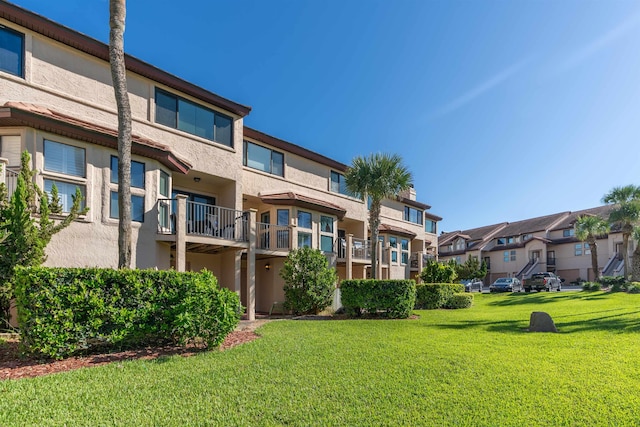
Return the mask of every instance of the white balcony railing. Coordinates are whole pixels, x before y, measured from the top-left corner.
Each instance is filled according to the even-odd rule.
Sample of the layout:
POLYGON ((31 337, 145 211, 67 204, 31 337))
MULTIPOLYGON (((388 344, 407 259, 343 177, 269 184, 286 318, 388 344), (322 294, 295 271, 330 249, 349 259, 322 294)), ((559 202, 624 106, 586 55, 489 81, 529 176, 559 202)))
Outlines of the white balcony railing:
POLYGON ((291 232, 290 227, 257 222, 256 227, 258 235, 257 244, 258 249, 269 250, 291 250, 291 232))

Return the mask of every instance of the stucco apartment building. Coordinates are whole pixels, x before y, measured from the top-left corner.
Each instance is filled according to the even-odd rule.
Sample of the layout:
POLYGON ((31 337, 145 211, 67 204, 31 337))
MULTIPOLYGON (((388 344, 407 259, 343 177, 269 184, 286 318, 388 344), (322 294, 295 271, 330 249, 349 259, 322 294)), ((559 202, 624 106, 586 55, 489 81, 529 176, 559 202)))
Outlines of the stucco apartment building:
MULTIPOLYGON (((383 201, 380 242, 372 246, 369 240, 367 202, 349 195, 344 183, 345 164, 243 125, 243 119, 251 112, 249 107, 224 98, 127 55, 127 74, 133 121, 132 171, 133 267, 186 270, 212 270, 223 286, 238 292, 250 318, 284 298, 279 271, 290 249, 305 246, 321 249, 342 278, 367 278, 372 250, 380 251, 379 277, 400 278, 414 277, 428 257, 436 256, 438 216, 429 212, 430 206, 417 201, 413 189, 395 199, 383 201)), ((47 249, 47 266, 117 267, 117 118, 106 45, 22 8, 0 0, 0 179, 13 189, 22 151, 30 151, 37 184, 48 191, 56 184, 65 209, 69 209, 76 188, 82 189, 89 212, 53 238, 47 249)))
MULTIPOLYGON (((596 215, 607 219, 612 206, 601 206, 574 212, 562 212, 550 215, 528 219, 511 223, 505 222, 473 229, 442 233, 439 237, 439 258, 444 261, 452 259, 461 264, 472 257, 486 262, 490 269, 484 283, 490 283, 501 277, 517 277, 524 280, 537 272, 554 272, 568 282, 579 280, 592 280, 596 278, 592 268, 590 247, 587 243, 579 241, 574 234, 575 219, 583 215, 596 215)), ((597 240, 598 264, 604 275, 622 275, 622 233, 613 228, 610 233, 597 240)), ((634 244, 630 244, 629 253, 633 251, 634 244)))

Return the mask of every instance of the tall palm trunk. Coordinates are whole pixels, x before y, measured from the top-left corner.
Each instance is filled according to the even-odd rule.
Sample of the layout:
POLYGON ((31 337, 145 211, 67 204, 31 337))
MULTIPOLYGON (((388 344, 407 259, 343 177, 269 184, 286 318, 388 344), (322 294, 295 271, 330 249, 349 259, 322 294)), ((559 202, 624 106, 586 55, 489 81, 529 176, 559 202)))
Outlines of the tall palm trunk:
POLYGON ((118 202, 119 212, 118 245, 119 257, 118 268, 129 268, 131 264, 132 233, 131 228, 131 192, 130 188, 131 174, 131 135, 132 131, 131 114, 126 78, 126 68, 124 54, 124 38, 126 7, 126 0, 110 0, 110 25, 109 54, 111 71, 118 114, 118 202))
POLYGON ((636 247, 633 253, 632 258, 631 277, 632 275, 631 281, 636 282, 640 281, 640 245, 636 245, 636 247))
POLYGON ((623 269, 624 279, 628 281, 629 275, 629 266, 628 247, 629 243, 630 233, 623 231, 623 242, 622 249, 623 255, 622 253, 623 259, 623 269))
POLYGON ((593 280, 597 281, 600 277, 599 267, 598 263, 597 244, 595 237, 588 242, 591 254, 591 257, 592 267, 595 279, 593 280))
POLYGON ((371 204, 369 222, 371 237, 370 245, 371 257, 371 275, 372 279, 377 279, 377 274, 379 259, 378 261, 377 245, 379 233, 380 217, 381 204, 380 201, 373 200, 371 204))

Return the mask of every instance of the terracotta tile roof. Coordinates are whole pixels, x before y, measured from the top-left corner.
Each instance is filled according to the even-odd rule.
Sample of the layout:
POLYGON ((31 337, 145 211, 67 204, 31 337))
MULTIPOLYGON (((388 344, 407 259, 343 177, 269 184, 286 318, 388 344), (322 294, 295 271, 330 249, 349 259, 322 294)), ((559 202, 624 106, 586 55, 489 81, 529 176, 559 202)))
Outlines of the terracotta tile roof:
POLYGON ((390 233, 399 235, 412 238, 416 238, 417 234, 409 230, 396 226, 388 224, 381 224, 379 227, 379 233, 390 233))
MULTIPOLYGON (((7 2, 0 1, 0 17, 56 41, 105 61, 109 61, 108 45, 53 21, 40 15, 7 2)), ((251 108, 229 100, 162 70, 130 55, 125 55, 126 68, 130 71, 211 104, 242 117, 250 113, 251 108)))
POLYGON ((322 212, 336 215, 339 219, 343 219, 346 213, 346 209, 334 204, 318 199, 292 192, 288 192, 284 193, 280 193, 264 195, 259 195, 263 203, 275 205, 288 205, 301 207, 311 209, 322 212))
MULTIPOLYGON (((117 149, 117 129, 112 128, 84 121, 63 113, 41 106, 18 102, 7 102, 0 109, 0 126, 28 126, 78 140, 117 149)), ((144 137, 132 135, 132 153, 157 160, 172 170, 186 174, 192 168, 189 163, 172 152, 168 146, 144 137)))

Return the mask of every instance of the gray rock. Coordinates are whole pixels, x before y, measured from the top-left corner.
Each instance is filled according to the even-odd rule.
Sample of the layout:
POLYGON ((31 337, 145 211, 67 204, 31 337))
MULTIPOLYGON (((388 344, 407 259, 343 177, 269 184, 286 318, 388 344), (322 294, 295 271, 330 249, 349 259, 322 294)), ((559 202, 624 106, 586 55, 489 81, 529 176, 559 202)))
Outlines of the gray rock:
POLYGON ((544 312, 532 312, 530 318, 529 332, 553 332, 557 333, 558 331, 551 317, 548 313, 544 312))

